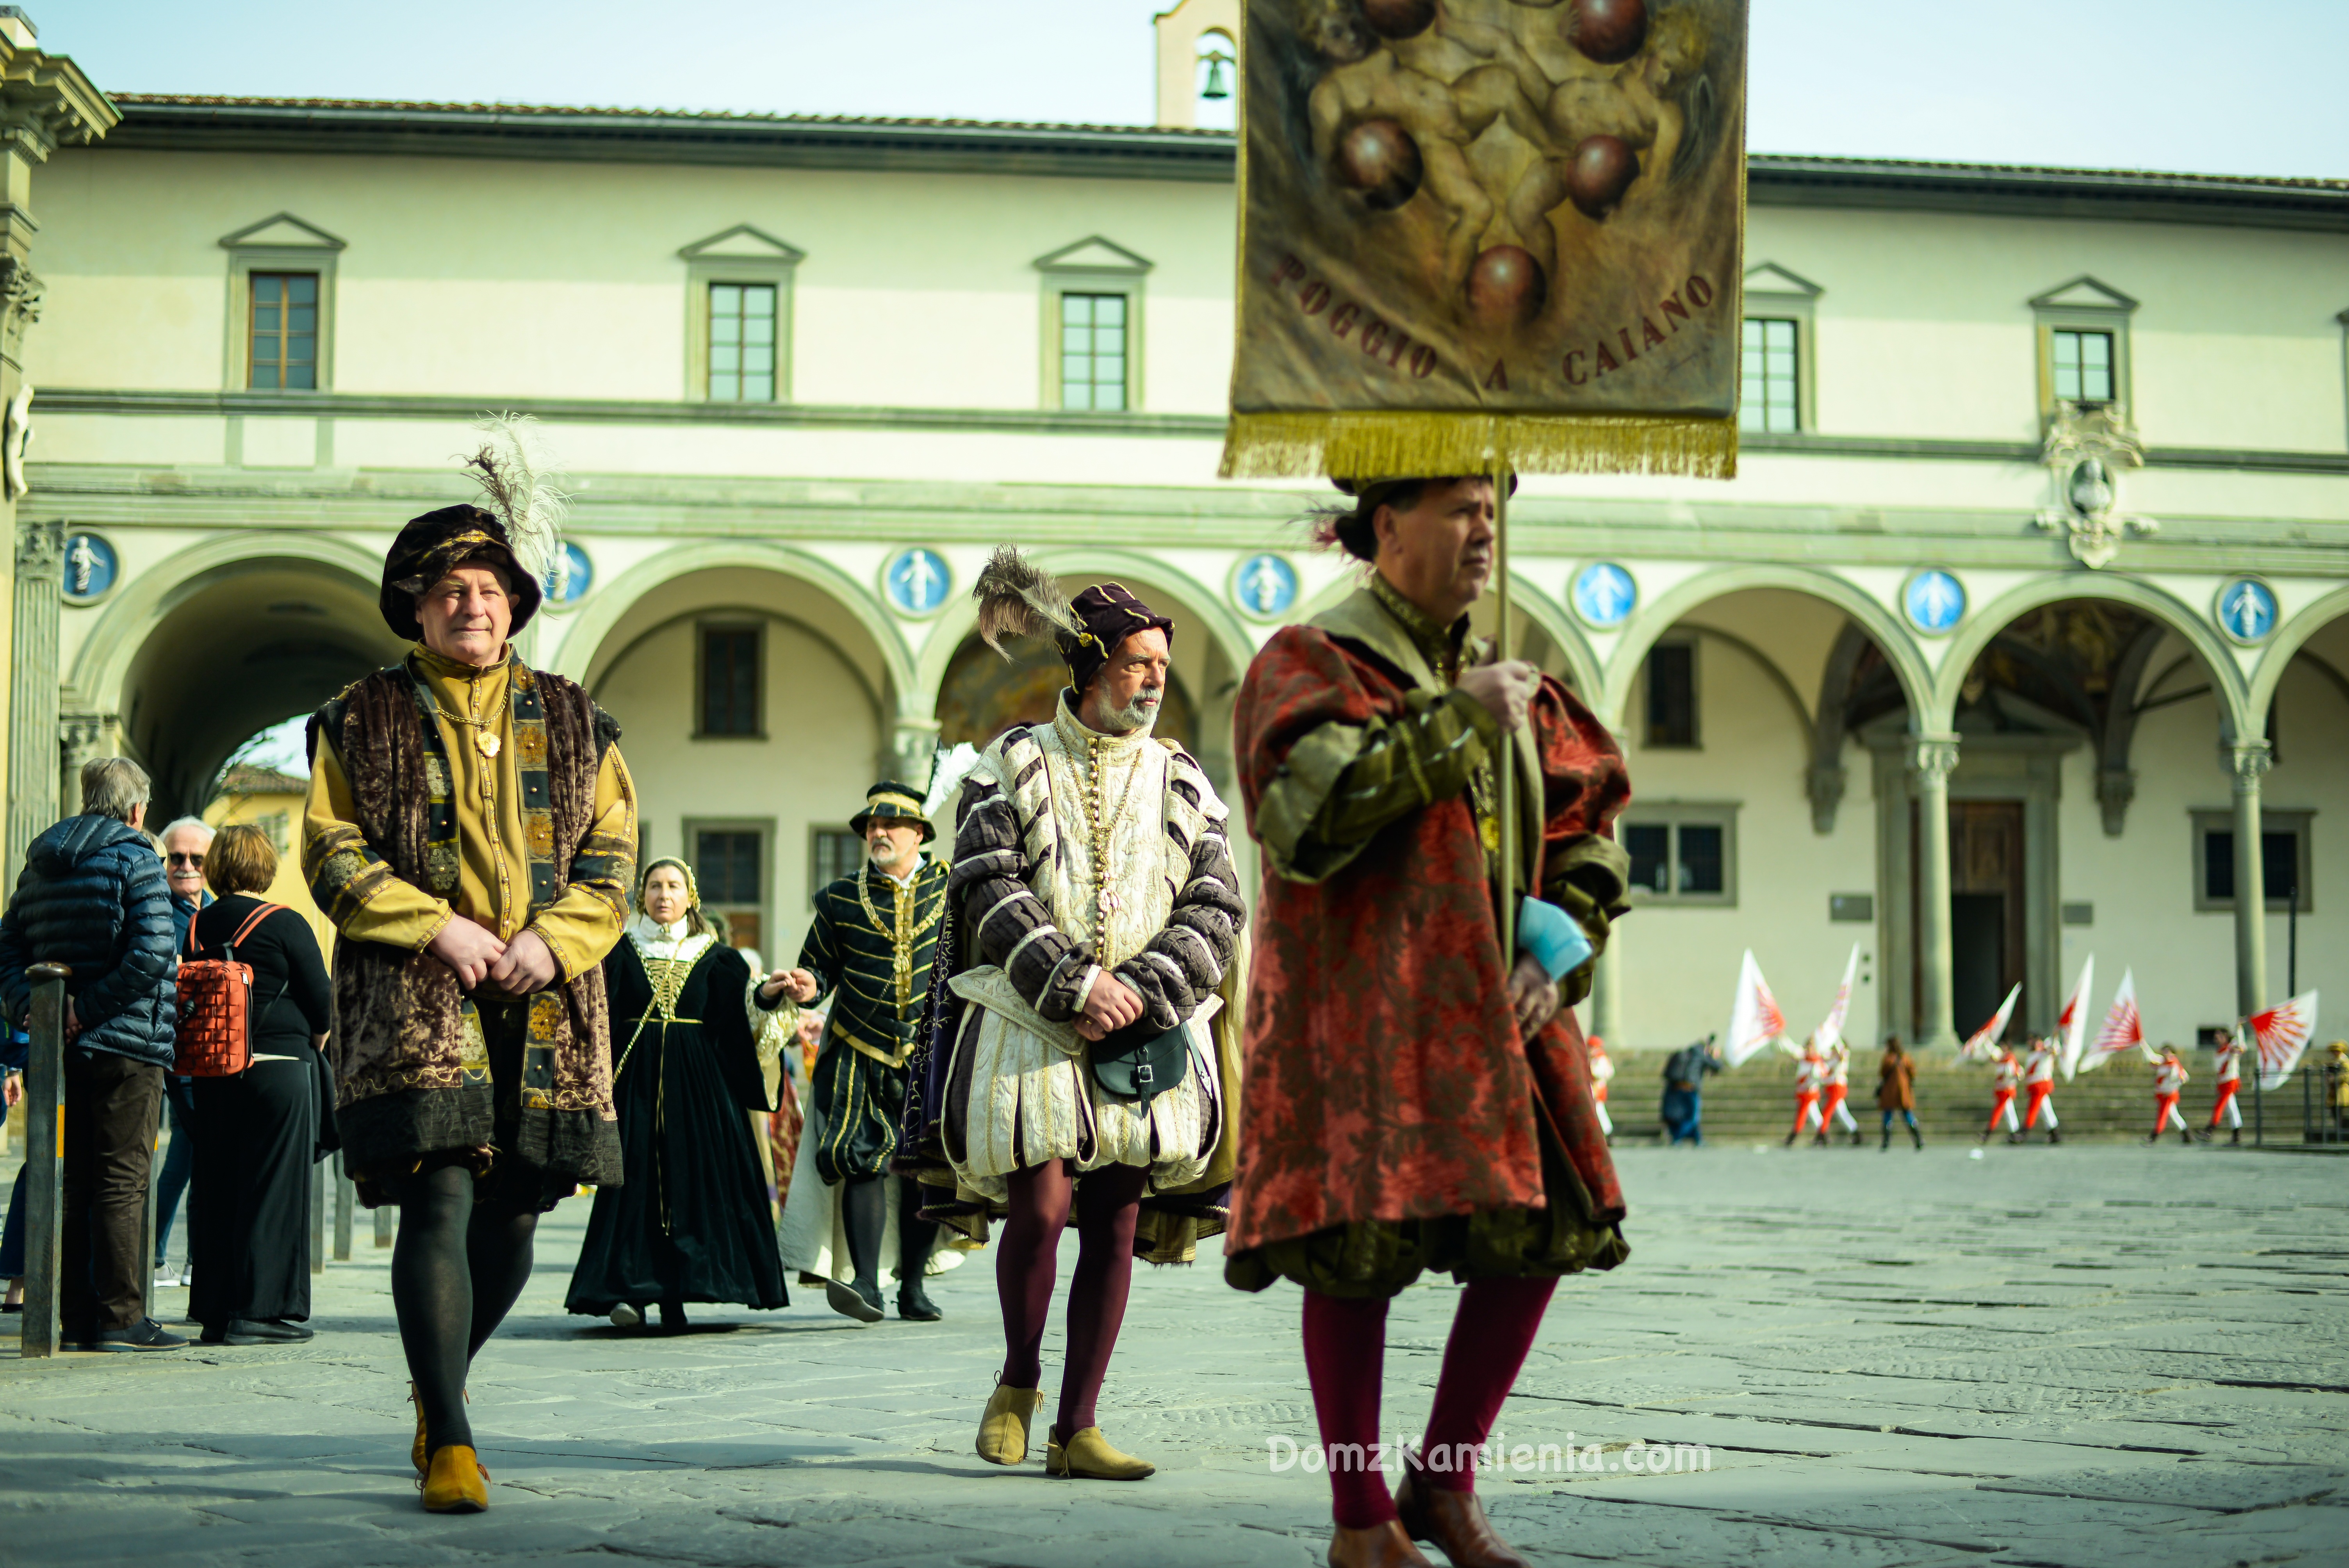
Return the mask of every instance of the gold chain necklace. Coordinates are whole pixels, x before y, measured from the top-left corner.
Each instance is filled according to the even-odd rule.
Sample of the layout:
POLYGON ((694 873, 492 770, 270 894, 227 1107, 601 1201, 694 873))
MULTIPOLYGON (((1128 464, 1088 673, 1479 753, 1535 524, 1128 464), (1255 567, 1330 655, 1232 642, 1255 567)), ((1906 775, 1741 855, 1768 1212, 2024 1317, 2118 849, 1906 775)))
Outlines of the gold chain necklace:
POLYGON ((856 881, 858 895, 865 916, 874 931, 892 942, 892 969, 901 1018, 911 995, 911 963, 914 932, 911 922, 915 904, 914 891, 921 874, 919 861, 913 877, 895 889, 895 919, 885 925, 869 893, 869 874, 859 875, 856 881))
POLYGON ((1110 915, 1123 906, 1123 896, 1109 883, 1109 857, 1116 827, 1122 821, 1142 769, 1143 755, 1137 748, 1116 807, 1103 819, 1102 737, 1088 737, 1087 774, 1084 794, 1087 808, 1095 897, 1095 944, 1102 963, 1110 963, 1108 944, 1110 915))
MULTIPOLYGON (((428 688, 427 695, 431 697, 434 714, 454 725, 471 727, 474 731, 474 745, 485 758, 495 758, 502 748, 501 738, 489 728, 493 720, 466 715, 452 713, 440 704, 436 695, 430 693, 428 688)), ((478 695, 478 683, 468 683, 470 690, 478 695)))

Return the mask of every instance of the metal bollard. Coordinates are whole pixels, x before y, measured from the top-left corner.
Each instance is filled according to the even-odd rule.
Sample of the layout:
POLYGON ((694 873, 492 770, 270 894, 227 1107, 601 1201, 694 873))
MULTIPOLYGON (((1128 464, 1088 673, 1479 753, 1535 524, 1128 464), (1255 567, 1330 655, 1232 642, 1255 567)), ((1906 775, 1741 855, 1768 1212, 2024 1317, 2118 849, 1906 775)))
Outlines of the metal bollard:
POLYGON ((333 1256, 336 1261, 349 1261, 352 1255, 356 1187, 345 1171, 342 1153, 338 1150, 332 1156, 335 1192, 334 1246, 333 1256))
POLYGON ((26 1252, 20 1357, 26 1359, 54 1356, 59 1348, 64 1092, 64 1019, 68 966, 45 963, 27 969, 33 984, 30 1025, 31 1042, 26 1074, 26 1252))
POLYGON ((388 1204, 377 1207, 373 1212, 373 1237, 375 1248, 388 1249, 394 1244, 398 1210, 388 1204))
POLYGON ((309 1272, 314 1274, 324 1274, 326 1246, 326 1170, 324 1161, 313 1161, 310 1203, 311 1222, 308 1252, 309 1272))

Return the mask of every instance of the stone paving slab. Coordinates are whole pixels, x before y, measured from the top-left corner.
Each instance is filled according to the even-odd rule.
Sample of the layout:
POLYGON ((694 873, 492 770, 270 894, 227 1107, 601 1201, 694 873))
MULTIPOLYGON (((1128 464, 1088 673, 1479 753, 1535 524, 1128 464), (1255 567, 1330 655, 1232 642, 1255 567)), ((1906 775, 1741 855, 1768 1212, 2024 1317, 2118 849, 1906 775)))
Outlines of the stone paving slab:
MULTIPOLYGON (((2349 1162, 2230 1150, 2066 1146, 2056 1150, 1621 1150, 1635 1255, 1615 1274, 1566 1282, 1501 1424, 1502 1438, 1551 1466, 1486 1476, 1479 1486, 1499 1527, 1540 1562, 1875 1568, 1992 1563, 2088 1568, 2349 1561, 2349 1162)), ((474 1368, 474 1422, 495 1485, 488 1515, 440 1520, 420 1514, 406 1455, 410 1422, 382 1253, 367 1248, 318 1279, 316 1340, 303 1346, 16 1362, 0 1339, 0 1563, 191 1563, 383 1568, 450 1562, 1070 1568, 1319 1563, 1328 1536, 1326 1481, 1298 1463, 1274 1469, 1272 1439, 1309 1445, 1314 1421, 1297 1344, 1297 1294, 1230 1292, 1211 1256, 1193 1269, 1141 1270, 1102 1412, 1111 1438, 1162 1467, 1143 1484, 1069 1483, 979 1463, 969 1443, 1000 1352, 988 1253, 938 1282, 943 1324, 854 1326, 806 1290, 774 1315, 706 1309, 709 1329, 678 1336, 623 1332, 560 1310, 586 1207, 574 1202, 550 1218, 522 1305, 474 1368)), ((1388 1437, 1423 1421, 1458 1292, 1438 1282, 1397 1299, 1384 1371, 1388 1437)))

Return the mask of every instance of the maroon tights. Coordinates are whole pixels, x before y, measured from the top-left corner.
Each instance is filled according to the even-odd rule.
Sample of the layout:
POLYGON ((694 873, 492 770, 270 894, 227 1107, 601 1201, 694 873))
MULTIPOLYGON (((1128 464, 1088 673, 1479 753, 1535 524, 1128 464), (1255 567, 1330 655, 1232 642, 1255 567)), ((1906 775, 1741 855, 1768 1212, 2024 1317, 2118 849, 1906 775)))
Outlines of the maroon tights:
POLYGON ((1096 1405, 1126 1306, 1139 1203, 1148 1173, 1143 1167, 1102 1166, 1077 1181, 1060 1160, 1009 1175, 1009 1210, 996 1271, 1008 1350, 1001 1378, 1007 1387, 1031 1388, 1040 1387, 1040 1353, 1056 1274, 1058 1243, 1073 1205, 1081 1244, 1068 1304, 1066 1357, 1054 1436, 1061 1439, 1097 1423, 1096 1405))
MULTIPOLYGON (((1378 1441, 1387 1299, 1341 1299, 1307 1290, 1303 1315, 1303 1347, 1325 1454, 1344 1444, 1328 1464, 1336 1523, 1348 1528, 1371 1528, 1397 1517, 1383 1475, 1367 1458, 1356 1464, 1353 1453, 1374 1457, 1378 1441)), ((1484 1279, 1464 1288, 1447 1344, 1422 1449, 1431 1457, 1442 1447, 1449 1458, 1473 1449, 1486 1439, 1530 1348, 1556 1279, 1484 1279)), ((1455 1464, 1443 1470, 1413 1465, 1419 1483, 1450 1490, 1473 1491, 1474 1468, 1455 1464)))

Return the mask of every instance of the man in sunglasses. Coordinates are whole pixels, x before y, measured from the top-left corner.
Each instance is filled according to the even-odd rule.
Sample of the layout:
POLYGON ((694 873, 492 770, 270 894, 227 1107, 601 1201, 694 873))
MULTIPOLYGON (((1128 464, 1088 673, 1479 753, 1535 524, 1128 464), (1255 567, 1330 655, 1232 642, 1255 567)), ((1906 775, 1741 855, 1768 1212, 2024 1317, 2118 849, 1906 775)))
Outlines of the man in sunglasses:
MULTIPOLYGON (((191 1176, 193 1150, 193 1104, 190 1079, 166 1075, 164 1099, 171 1135, 156 1195, 155 1284, 159 1287, 187 1284, 186 1270, 172 1275, 166 1267, 171 1229, 191 1176)), ((205 885, 204 864, 215 830, 198 818, 183 817, 171 821, 160 834, 177 950, 184 952, 191 922, 212 899, 205 885)))

